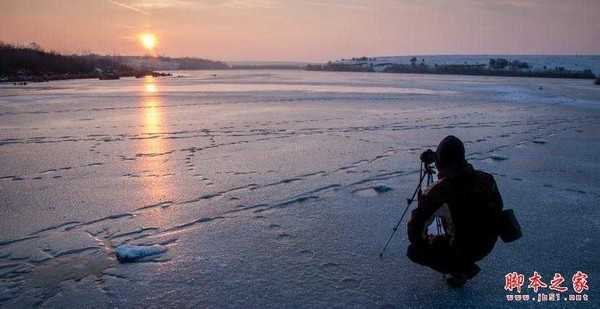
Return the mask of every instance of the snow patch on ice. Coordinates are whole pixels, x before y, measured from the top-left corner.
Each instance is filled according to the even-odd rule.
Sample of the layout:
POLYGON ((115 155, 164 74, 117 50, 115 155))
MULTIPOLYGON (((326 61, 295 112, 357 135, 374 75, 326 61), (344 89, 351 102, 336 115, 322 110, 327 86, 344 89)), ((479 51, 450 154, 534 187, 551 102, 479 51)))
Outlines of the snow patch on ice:
POLYGON ((497 154, 491 154, 489 158, 493 161, 504 161, 510 159, 506 156, 497 154))
POLYGON ((362 197, 373 197, 393 190, 394 189, 384 184, 381 184, 366 188, 358 189, 352 192, 362 197))
POLYGON ((146 257, 157 255, 163 253, 167 251, 167 247, 160 245, 152 245, 148 246, 134 245, 126 245, 128 244, 118 246, 115 251, 117 259, 122 263, 133 262, 138 261, 146 257))

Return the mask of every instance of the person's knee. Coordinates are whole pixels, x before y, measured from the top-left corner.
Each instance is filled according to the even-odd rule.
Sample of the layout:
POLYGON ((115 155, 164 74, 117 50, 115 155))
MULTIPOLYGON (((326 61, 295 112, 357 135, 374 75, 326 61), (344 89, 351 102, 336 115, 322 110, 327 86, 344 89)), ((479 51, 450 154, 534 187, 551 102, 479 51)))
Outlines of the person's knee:
POLYGON ((432 268, 432 269, 442 273, 449 273, 449 257, 426 246, 417 246, 411 243, 407 250, 407 257, 413 262, 425 266, 432 268))

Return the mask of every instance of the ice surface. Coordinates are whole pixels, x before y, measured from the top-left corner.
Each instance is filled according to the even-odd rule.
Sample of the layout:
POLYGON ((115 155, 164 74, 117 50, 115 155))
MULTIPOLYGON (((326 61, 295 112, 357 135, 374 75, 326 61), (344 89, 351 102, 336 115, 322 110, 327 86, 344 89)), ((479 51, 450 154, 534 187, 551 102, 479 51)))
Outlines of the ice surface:
MULTIPOLYGON (((0 85, 0 307, 61 307, 92 304, 98 307, 196 307, 200 308, 365 307, 508 307, 503 286, 505 273, 515 271, 530 275, 535 270, 547 277, 559 271, 567 278, 576 270, 587 272, 591 279, 600 277, 597 258, 600 254, 600 165, 597 158, 600 147, 600 88, 585 80, 577 80, 286 71, 221 71, 213 72, 179 72, 184 78, 61 81, 23 86, 0 85), (499 243, 493 253, 479 264, 483 271, 462 291, 448 290, 440 275, 411 263, 405 256, 407 239, 402 225, 382 261, 378 255, 416 185, 419 169, 418 155, 425 149, 433 148, 448 133, 462 137, 472 165, 494 174, 507 208, 515 209, 525 236, 514 244, 499 243), (122 245, 169 249, 125 266, 115 261, 115 249, 122 245)), ((590 299, 599 298, 592 281, 590 299)))
POLYGON ((115 253, 118 260, 123 263, 130 262, 134 262, 142 259, 147 257, 157 255, 165 252, 167 249, 166 247, 159 245, 142 246, 140 245, 128 245, 126 244, 118 246, 115 250, 115 253))

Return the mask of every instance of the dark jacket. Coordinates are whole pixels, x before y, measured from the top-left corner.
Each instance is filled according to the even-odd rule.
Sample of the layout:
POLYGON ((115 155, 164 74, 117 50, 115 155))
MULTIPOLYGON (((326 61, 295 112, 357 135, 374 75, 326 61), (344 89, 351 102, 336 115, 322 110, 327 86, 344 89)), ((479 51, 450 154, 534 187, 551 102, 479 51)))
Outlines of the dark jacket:
POLYGON ((432 186, 428 192, 420 197, 418 207, 412 212, 412 216, 408 224, 408 237, 412 244, 422 244, 426 242, 423 235, 427 223, 438 209, 444 204, 448 205, 453 227, 453 235, 451 245, 460 256, 477 261, 486 256, 493 248, 498 236, 497 222, 503 208, 503 203, 495 181, 492 175, 474 169, 469 163, 458 170, 442 178, 432 186))

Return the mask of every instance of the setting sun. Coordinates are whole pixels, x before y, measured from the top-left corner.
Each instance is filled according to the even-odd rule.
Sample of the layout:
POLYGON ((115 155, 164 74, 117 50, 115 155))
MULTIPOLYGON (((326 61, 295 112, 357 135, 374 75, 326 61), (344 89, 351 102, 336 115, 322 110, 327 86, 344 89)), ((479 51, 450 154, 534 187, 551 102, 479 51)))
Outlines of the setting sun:
POLYGON ((140 42, 144 48, 148 50, 152 50, 156 47, 157 43, 157 39, 155 35, 152 33, 144 33, 139 36, 139 38, 140 42))

